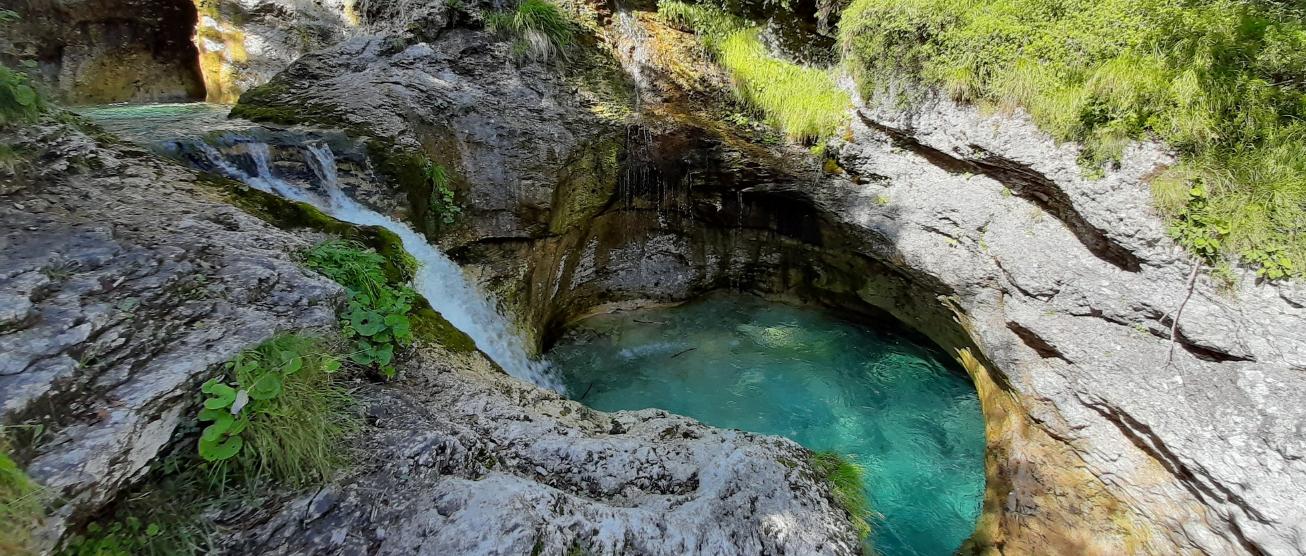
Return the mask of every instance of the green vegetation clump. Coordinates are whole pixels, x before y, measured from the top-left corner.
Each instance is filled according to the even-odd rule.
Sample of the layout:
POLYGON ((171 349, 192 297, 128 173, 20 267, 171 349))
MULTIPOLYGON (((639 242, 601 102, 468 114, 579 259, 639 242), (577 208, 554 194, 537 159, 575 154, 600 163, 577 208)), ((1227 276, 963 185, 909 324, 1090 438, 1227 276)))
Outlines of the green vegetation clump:
POLYGON ((433 162, 427 161, 424 168, 424 176, 430 188, 429 195, 429 210, 438 223, 444 225, 453 224, 462 211, 462 207, 456 203, 454 193, 450 186, 451 181, 448 170, 442 165, 433 162))
POLYGON ((809 458, 809 463, 820 476, 832 484, 836 502, 847 511, 860 538, 864 540, 869 536, 871 529, 869 522, 871 515, 870 505, 863 486, 863 469, 843 455, 835 452, 826 451, 824 452, 814 452, 809 458))
POLYGON ((778 59, 770 55, 760 39, 760 29, 744 20, 710 5, 685 3, 677 0, 661 0, 658 15, 669 24, 695 32, 704 46, 731 77, 736 96, 746 104, 762 111, 770 124, 782 130, 791 140, 812 142, 834 135, 846 125, 851 101, 847 93, 838 87, 830 70, 807 67, 778 59))
MULTIPOLYGON (((61 556, 172 556, 207 553, 213 553, 213 547, 202 534, 199 524, 193 521, 184 523, 153 520, 145 521, 133 514, 123 518, 89 523, 82 533, 71 538, 60 552, 61 556)), ((163 505, 146 511, 152 517, 168 520, 170 512, 164 509, 176 500, 154 500, 163 505)))
POLYGON ((718 57, 720 63, 729 70, 735 84, 736 93, 747 104, 759 107, 767 116, 768 122, 784 131, 791 139, 812 141, 833 135, 847 123, 847 111, 851 104, 848 94, 837 87, 830 71, 806 67, 771 57, 759 39, 759 29, 753 28, 731 34, 719 44, 718 57))
POLYGON ((341 366, 319 339, 295 335, 283 335, 241 353, 226 365, 226 373, 203 384, 202 391, 206 396, 197 420, 209 423, 200 434, 197 451, 203 460, 219 464, 215 469, 224 476, 228 470, 226 463, 234 464, 243 477, 267 477, 284 484, 297 485, 325 479, 328 473, 342 462, 338 442, 354 425, 347 410, 351 402, 348 393, 333 375, 341 366))
POLYGON ((44 108, 44 104, 39 95, 29 82, 26 75, 5 66, 0 66, 0 125, 34 120, 44 108))
POLYGON ((1166 142, 1180 152, 1182 162, 1152 183, 1158 206, 1179 224, 1173 235, 1203 257, 1203 242, 1216 241, 1221 255, 1238 254, 1267 278, 1299 275, 1306 266, 1306 51, 1306 5, 1297 2, 1227 0, 854 0, 841 16, 840 43, 867 96, 889 80, 905 78, 942 89, 956 99, 1007 110, 1022 107, 1055 138, 1084 143, 1083 163, 1092 171, 1118 160, 1129 141, 1151 136, 1166 142))
POLYGON ((483 15, 488 28, 495 33, 512 41, 512 54, 519 59, 539 61, 547 61, 557 58, 567 59, 567 50, 575 44, 575 27, 556 5, 546 0, 521 0, 513 10, 490 11, 483 15))
POLYGON ((412 325, 409 317, 417 294, 406 285, 390 283, 385 271, 386 258, 358 243, 342 240, 330 240, 319 244, 309 251, 306 257, 306 266, 321 273, 344 286, 350 292, 349 306, 342 324, 343 335, 354 342, 349 357, 354 363, 368 367, 375 366, 387 379, 395 376, 394 357, 397 349, 410 345, 413 340, 412 325))
POLYGON ((44 506, 39 485, 32 481, 9 455, 9 446, 4 429, 0 427, 0 553, 16 555, 34 553, 31 547, 32 534, 38 527, 44 516, 44 506))
MULTIPOLYGON (((0 64, 0 126, 17 122, 31 121, 44 110, 44 102, 25 74, 0 64)), ((18 14, 10 10, 0 9, 0 29, 19 18, 18 14)), ((23 60, 23 64, 35 66, 33 62, 29 60, 23 60)))

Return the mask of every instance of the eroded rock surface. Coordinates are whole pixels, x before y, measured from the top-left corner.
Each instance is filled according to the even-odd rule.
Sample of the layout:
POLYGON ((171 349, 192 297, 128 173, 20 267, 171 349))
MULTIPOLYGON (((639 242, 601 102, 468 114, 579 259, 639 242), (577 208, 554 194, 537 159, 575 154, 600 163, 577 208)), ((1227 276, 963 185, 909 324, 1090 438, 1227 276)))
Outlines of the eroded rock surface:
MULTIPOLYGON (((226 204, 228 187, 137 148, 60 123, 48 122, 5 134, 28 158, 5 184, 2 294, 7 303, 0 329, 0 390, 4 424, 42 424, 45 433, 15 454, 31 476, 63 497, 45 536, 46 548, 124 493, 170 441, 194 442, 173 432, 193 417, 198 386, 237 352, 286 330, 332 330, 341 299, 340 287, 297 266, 293 257, 322 235, 289 233, 226 204)), ((807 465, 807 451, 791 441, 712 428, 658 411, 603 414, 506 376, 477 353, 457 355, 428 345, 405 364, 406 379, 390 385, 361 384, 354 392, 367 406, 368 423, 354 450, 358 465, 308 494, 274 493, 240 523, 224 523, 223 551, 234 553, 522 554, 583 548, 594 554, 727 554, 748 553, 855 554, 861 547, 847 514, 835 504, 830 485, 807 465)))
POLYGON ((4 141, 26 156, 4 180, 0 216, 5 225, 0 239, 0 418, 5 425, 39 424, 44 430, 20 455, 30 475, 63 499, 52 528, 57 537, 65 520, 81 520, 108 502, 142 474, 192 406, 201 383, 234 354, 283 331, 332 325, 344 292, 336 284, 300 268, 290 257, 312 244, 307 239, 280 230, 219 200, 216 186, 204 183, 192 172, 131 146, 104 143, 73 126, 48 120, 33 127, 4 131, 4 141))
POLYGON ((475 354, 460 356, 429 350, 410 364, 403 382, 367 394, 369 428, 360 469, 351 476, 303 496, 246 533, 231 548, 236 553, 457 554, 562 554, 574 550, 589 554, 857 554, 861 547, 841 510, 831 504, 827 484, 806 464, 806 451, 790 440, 711 428, 690 419, 655 410, 606 414, 507 377, 475 354))
POLYGON ((199 11, 194 41, 205 86, 205 97, 209 102, 232 103, 246 90, 266 82, 300 56, 343 40, 360 24, 353 7, 355 2, 344 0, 305 2, 286 0, 194 0, 199 11))
MULTIPOLYGON (((438 33, 415 38, 368 39, 295 65, 280 76, 276 96, 248 99, 253 108, 313 107, 290 118, 325 119, 425 152, 467 174, 464 223, 451 230, 429 229, 540 336, 596 304, 641 299, 676 301, 715 287, 742 287, 802 297, 873 317, 888 313, 926 333, 947 349, 972 349, 990 428, 989 489, 985 516, 968 548, 1009 553, 1306 554, 1303 448, 1306 409, 1296 401, 1306 389, 1306 315, 1299 286, 1258 284, 1246 275, 1230 290, 1201 275, 1177 325, 1177 345, 1171 347, 1170 327, 1187 289, 1191 261, 1169 238, 1151 203, 1147 180, 1174 160, 1154 144, 1136 146, 1103 179, 1084 178, 1075 145, 1057 144, 1019 116, 991 116, 934 99, 909 112, 862 106, 850 114, 851 135, 830 143, 833 170, 794 148, 764 144, 693 105, 703 97, 653 91, 609 158, 588 146, 606 144, 610 135, 556 122, 589 122, 559 76, 534 65, 511 69, 502 48, 471 22, 444 16, 438 33), (343 93, 345 84, 362 84, 362 102, 343 93), (502 85, 515 92, 495 98, 477 96, 502 85)), ((616 51, 640 85, 685 82, 685 59, 634 47, 631 36, 659 42, 674 34, 647 17, 616 14, 617 32, 616 51)), ((404 206, 381 190, 369 198, 375 205, 404 206)))
POLYGON ((24 68, 45 90, 65 102, 83 104, 122 102, 172 102, 204 99, 204 84, 200 73, 196 47, 190 41, 196 26, 197 10, 191 0, 33 0, 20 2, 4 2, 0 7, 16 11, 19 19, 4 24, 0 39, 0 61, 13 68, 23 68, 20 62, 35 64, 30 69, 24 68))
MULTIPOLYGON (((1022 117, 996 117, 934 99, 909 112, 865 106, 855 114, 852 140, 835 142, 838 159, 854 179, 827 179, 813 195, 820 205, 866 239, 864 253, 880 259, 897 259, 902 269, 938 280, 964 315, 976 343, 1019 399, 1045 440, 1010 447, 1008 468, 1022 469, 1022 451, 1060 442, 1123 506, 1113 535, 1078 535, 1086 526, 1063 523, 1057 515, 1077 512, 1074 494, 1057 498, 1057 473, 1050 469, 1013 473, 1005 501, 1012 541, 1020 541, 1022 527, 1042 529, 1028 541, 1058 540, 1063 546, 1102 553, 1122 551, 1297 554, 1306 552, 1306 494, 1303 490, 1306 410, 1297 400, 1306 389, 1306 309, 1292 299, 1293 285, 1256 284, 1248 272, 1230 290, 1201 275, 1181 316, 1172 360, 1169 327, 1186 294, 1191 262, 1168 237, 1151 204, 1147 180, 1174 160, 1156 145, 1137 145, 1102 180, 1082 177, 1075 145, 1058 145, 1022 117)), ((1034 542, 1013 542, 1008 551, 1037 550, 1034 542)))

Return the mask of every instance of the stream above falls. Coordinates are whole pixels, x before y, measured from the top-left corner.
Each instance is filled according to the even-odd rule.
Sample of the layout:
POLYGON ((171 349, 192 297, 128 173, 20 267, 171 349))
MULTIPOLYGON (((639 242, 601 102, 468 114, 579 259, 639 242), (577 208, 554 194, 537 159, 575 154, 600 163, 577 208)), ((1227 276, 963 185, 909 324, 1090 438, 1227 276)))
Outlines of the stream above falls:
POLYGON ((293 179, 274 169, 270 146, 263 137, 269 131, 251 122, 226 119, 227 106, 199 103, 195 104, 119 105, 83 109, 81 113, 110 131, 187 162, 198 169, 243 182, 251 187, 297 202, 308 203, 339 220, 363 226, 378 226, 396 234, 409 254, 419 263, 412 287, 452 325, 472 338, 478 348, 510 375, 548 389, 562 391, 546 361, 534 360, 510 322, 498 310, 495 303, 465 277, 460 267, 409 225, 370 209, 351 198, 341 189, 336 159, 331 147, 312 133, 286 132, 297 155, 310 170, 308 179, 293 179))

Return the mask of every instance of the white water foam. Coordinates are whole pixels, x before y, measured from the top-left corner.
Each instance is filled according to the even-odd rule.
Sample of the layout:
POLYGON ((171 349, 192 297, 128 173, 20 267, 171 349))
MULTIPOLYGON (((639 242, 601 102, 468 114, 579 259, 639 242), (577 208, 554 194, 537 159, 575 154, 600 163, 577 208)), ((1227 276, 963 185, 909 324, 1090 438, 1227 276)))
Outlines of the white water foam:
POLYGON ((327 199, 303 190, 275 176, 270 169, 267 144, 246 142, 248 153, 253 159, 257 175, 251 175, 223 161, 218 168, 253 187, 294 200, 309 203, 340 220, 364 226, 378 226, 393 232, 401 239, 403 246, 421 265, 414 278, 414 289, 426 299, 430 305, 454 326, 471 337, 479 349, 512 376, 563 393, 565 388, 546 362, 532 359, 506 317, 497 311, 495 304, 466 279, 459 266, 407 225, 362 206, 343 192, 339 187, 335 157, 328 146, 320 144, 305 145, 305 160, 315 173, 327 195, 327 199))

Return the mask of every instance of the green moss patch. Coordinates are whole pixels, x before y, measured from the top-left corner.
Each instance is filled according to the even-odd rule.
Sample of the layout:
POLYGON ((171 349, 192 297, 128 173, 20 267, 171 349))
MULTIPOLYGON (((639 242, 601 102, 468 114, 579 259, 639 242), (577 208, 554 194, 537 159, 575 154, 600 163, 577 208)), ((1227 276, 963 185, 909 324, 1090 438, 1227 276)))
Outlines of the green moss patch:
POLYGON ((477 348, 472 338, 454 326, 439 313, 431 309, 422 302, 410 315, 412 322, 414 336, 420 339, 433 342, 450 351, 457 353, 466 353, 475 352, 477 348))

